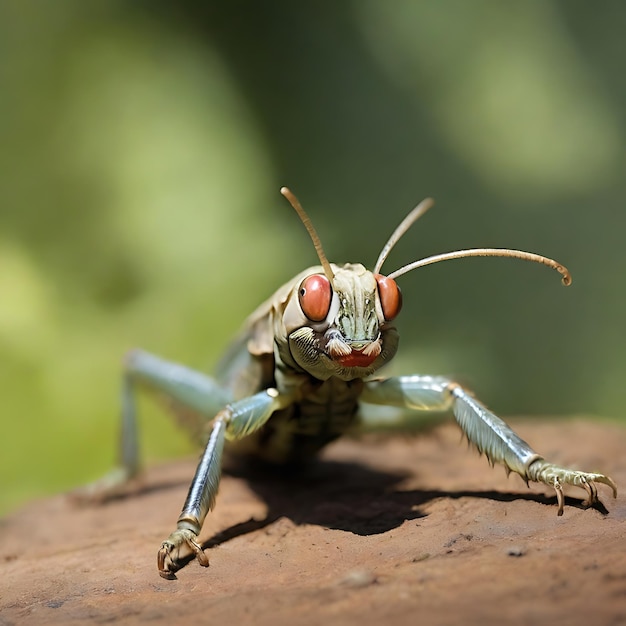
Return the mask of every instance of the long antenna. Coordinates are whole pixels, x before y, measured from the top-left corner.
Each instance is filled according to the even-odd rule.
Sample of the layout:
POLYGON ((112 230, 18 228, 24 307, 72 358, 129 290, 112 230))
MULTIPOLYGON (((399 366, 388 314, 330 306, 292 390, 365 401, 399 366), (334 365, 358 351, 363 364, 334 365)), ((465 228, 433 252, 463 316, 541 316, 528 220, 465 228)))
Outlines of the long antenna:
POLYGON ((290 203, 296 211, 307 231, 312 241, 326 276, 330 282, 334 291, 334 273, 322 247, 321 241, 310 219, 295 195, 286 187, 281 187, 280 192, 290 203))
POLYGON ((431 198, 426 198, 419 203, 403 220, 394 231, 381 251, 374 268, 373 273, 376 274, 380 273, 381 268, 389 253, 398 241, 420 217, 434 205, 434 200, 431 198))
POLYGON ((486 248, 476 248, 445 253, 432 256, 413 262, 402 267, 388 275, 388 278, 394 279, 414 269, 424 266, 442 261, 460 258, 476 256, 487 256, 508 257, 535 262, 545 265, 554 269, 562 275, 562 282, 566 287, 572 283, 572 278, 570 272, 566 267, 554 260, 537 254, 516 250, 508 249, 486 248))

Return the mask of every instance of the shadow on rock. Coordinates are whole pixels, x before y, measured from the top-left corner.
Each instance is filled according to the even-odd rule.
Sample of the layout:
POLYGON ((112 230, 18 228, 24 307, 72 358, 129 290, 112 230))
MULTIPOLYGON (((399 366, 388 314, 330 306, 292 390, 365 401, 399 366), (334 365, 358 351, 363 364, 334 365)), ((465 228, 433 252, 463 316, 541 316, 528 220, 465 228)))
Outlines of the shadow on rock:
MULTIPOLYGON (((204 548, 214 547, 232 539, 266 527, 282 517, 288 518, 296 525, 311 524, 364 536, 384 533, 398 527, 405 521, 426 517, 423 506, 438 498, 479 498, 504 502, 525 500, 553 506, 557 498, 538 493, 509 493, 492 490, 473 491, 401 490, 401 484, 411 474, 378 470, 357 463, 320 460, 310 466, 293 468, 278 468, 248 464, 230 467, 228 473, 246 480, 251 489, 265 502, 268 508, 266 517, 261 520, 252 519, 235 525, 218 533, 203 543, 204 548)), ((566 505, 584 509, 581 500, 566 497, 566 505)), ((593 507, 604 514, 609 513, 600 502, 593 507)))

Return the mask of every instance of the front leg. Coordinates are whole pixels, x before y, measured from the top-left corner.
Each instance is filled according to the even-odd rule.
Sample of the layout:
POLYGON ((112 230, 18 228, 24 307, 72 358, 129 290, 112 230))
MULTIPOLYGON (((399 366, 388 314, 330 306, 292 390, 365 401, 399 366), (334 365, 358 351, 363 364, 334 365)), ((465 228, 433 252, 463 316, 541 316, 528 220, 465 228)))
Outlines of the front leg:
POLYGON ((542 482, 555 489, 558 502, 558 515, 562 515, 564 506, 563 485, 568 484, 585 489, 588 496, 584 504, 588 506, 598 501, 596 483, 602 483, 610 486, 616 498, 617 489, 613 480, 605 475, 566 469, 548 462, 536 452, 501 419, 487 409, 459 384, 444 377, 414 375, 367 381, 361 398, 366 402, 422 410, 443 410, 451 408, 463 432, 481 453, 485 453, 490 462, 503 464, 507 472, 514 471, 526 481, 542 482))
POLYGON ((197 540, 207 513, 213 508, 218 489, 221 473, 221 460, 225 439, 237 440, 242 438, 261 427, 271 416, 274 412, 289 405, 293 401, 290 396, 281 394, 275 389, 271 388, 228 405, 215 418, 209 439, 189 489, 187 497, 177 523, 177 527, 163 543, 158 553, 157 562, 159 573, 163 578, 174 579, 183 559, 193 552, 201 565, 208 566, 209 562, 197 540))

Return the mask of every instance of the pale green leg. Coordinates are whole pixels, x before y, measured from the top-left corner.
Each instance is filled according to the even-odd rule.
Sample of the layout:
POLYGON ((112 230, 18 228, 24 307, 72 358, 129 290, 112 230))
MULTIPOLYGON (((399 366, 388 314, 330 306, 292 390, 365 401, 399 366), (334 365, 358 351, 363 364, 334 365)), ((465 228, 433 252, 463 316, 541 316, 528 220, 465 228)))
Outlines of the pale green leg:
POLYGON ((105 499, 121 492, 126 482, 137 475, 140 469, 139 443, 135 394, 137 385, 146 386, 166 396, 179 405, 189 409, 192 418, 184 425, 198 437, 205 426, 232 398, 229 391, 223 388, 211 377, 182 365, 165 360, 140 350, 132 350, 125 359, 121 391, 121 420, 118 467, 99 480, 77 491, 76 495, 81 498, 90 499, 105 499))
POLYGON ((548 462, 537 453, 502 420, 486 408, 458 384, 444 377, 414 375, 397 377, 366 382, 361 396, 364 402, 421 410, 440 410, 451 409, 464 434, 492 464, 501 463, 507 471, 515 471, 526 481, 542 482, 555 488, 558 502, 558 515, 562 515, 564 502, 563 485, 568 484, 585 489, 588 495, 585 505, 590 505, 597 501, 597 489, 595 483, 602 483, 610 486, 616 497, 616 484, 606 475, 565 469, 548 462))
POLYGON ((180 566, 181 560, 190 554, 189 550, 195 555, 201 565, 208 566, 209 562, 197 539, 207 513, 213 508, 219 485, 221 470, 221 458, 225 439, 241 439, 262 426, 276 410, 286 407, 293 400, 288 396, 281 396, 276 389, 271 388, 245 399, 232 403, 218 413, 214 421, 210 437, 198 466, 175 530, 162 545, 157 558, 159 572, 162 577, 170 579, 175 578, 175 572, 180 566))
POLYGON ((280 395, 276 389, 267 389, 248 398, 233 402, 229 391, 223 388, 213 379, 199 372, 136 349, 126 359, 122 385, 122 414, 120 452, 120 468, 77 494, 83 497, 105 497, 116 494, 125 482, 137 474, 140 465, 135 398, 136 384, 149 387, 165 395, 176 404, 195 415, 193 423, 186 423, 198 435, 212 419, 211 431, 178 521, 177 528, 163 544, 158 554, 159 573, 166 578, 172 578, 182 557, 181 550, 191 549, 202 565, 208 565, 208 559, 197 542, 197 536, 208 512, 214 505, 221 473, 221 458, 225 439, 241 439, 262 426, 276 410, 286 407, 294 400, 290 395, 280 395))

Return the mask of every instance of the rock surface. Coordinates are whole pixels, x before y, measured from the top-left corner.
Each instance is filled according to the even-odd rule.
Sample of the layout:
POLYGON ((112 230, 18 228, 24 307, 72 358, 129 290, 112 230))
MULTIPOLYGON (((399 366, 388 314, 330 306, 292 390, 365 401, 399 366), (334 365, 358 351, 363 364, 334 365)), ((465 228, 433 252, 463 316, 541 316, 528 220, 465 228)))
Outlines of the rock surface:
MULTIPOLYGON (((303 476, 224 475, 215 511, 207 518, 202 537, 212 564, 205 570, 192 560, 172 582, 158 577, 155 552, 174 526, 195 467, 194 458, 149 468, 139 490, 105 504, 78 507, 63 495, 32 503, 0 521, 0 625, 108 623, 140 624, 197 623, 275 625, 386 624, 626 624, 626 500, 622 494, 614 501, 606 487, 599 487, 604 506, 584 510, 580 504, 585 492, 569 488, 564 516, 557 517, 556 499, 549 489, 534 485, 529 490, 517 475, 508 478, 459 442, 459 430, 449 423, 425 435, 341 441, 329 447, 321 461, 303 476)), ((626 429, 607 423, 526 421, 515 424, 520 434, 552 461, 613 476, 622 492, 626 486, 626 429)))

